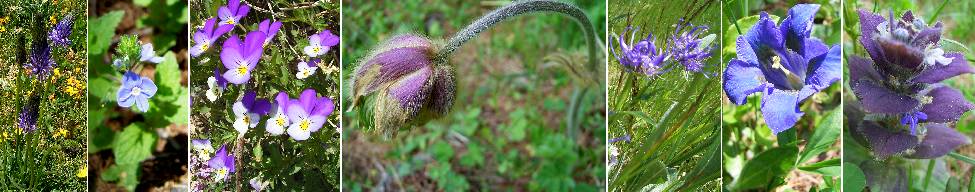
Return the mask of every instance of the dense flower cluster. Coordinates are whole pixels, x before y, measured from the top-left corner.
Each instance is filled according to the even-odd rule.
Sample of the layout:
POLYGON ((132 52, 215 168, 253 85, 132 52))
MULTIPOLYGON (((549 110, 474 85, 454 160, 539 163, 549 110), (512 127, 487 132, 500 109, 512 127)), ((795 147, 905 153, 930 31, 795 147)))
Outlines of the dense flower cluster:
POLYGON ((672 66, 668 66, 667 61, 683 65, 685 71, 694 72, 702 72, 705 66, 704 61, 710 58, 714 46, 710 45, 715 37, 715 34, 700 36, 707 33, 707 26, 694 26, 681 20, 670 37, 667 42, 667 46, 658 48, 654 42, 655 40, 652 33, 648 33, 646 37, 633 44, 640 27, 634 28, 631 26, 627 26, 620 35, 616 35, 620 50, 618 54, 614 48, 610 50, 626 71, 641 73, 648 76, 655 76, 672 70, 672 66), (626 37, 628 30, 631 34, 627 43, 626 37))
POLYGON ((828 47, 821 41, 810 36, 815 15, 821 5, 815 4, 799 4, 790 9, 785 19, 778 26, 766 12, 762 12, 758 21, 746 34, 739 36, 736 43, 737 57, 730 61, 723 75, 723 89, 730 100, 737 105, 744 104, 748 96, 754 93, 762 93, 761 110, 765 121, 770 129, 776 134, 791 128, 805 114, 798 108, 804 101, 814 94, 821 91, 840 79, 841 73, 840 46, 836 45, 828 47))
POLYGON ((975 109, 975 105, 965 99, 961 92, 939 82, 962 74, 975 73, 975 69, 965 59, 962 53, 953 52, 945 53, 941 46, 942 22, 929 25, 909 11, 905 13, 898 19, 890 12, 887 18, 864 10, 859 10, 862 37, 858 40, 869 54, 869 58, 854 56, 849 57, 850 86, 858 98, 861 110, 871 117, 861 122, 852 133, 856 137, 872 150, 874 156, 881 159, 896 155, 912 158, 929 159, 943 156, 961 145, 970 143, 970 139, 950 127, 966 112, 975 109))

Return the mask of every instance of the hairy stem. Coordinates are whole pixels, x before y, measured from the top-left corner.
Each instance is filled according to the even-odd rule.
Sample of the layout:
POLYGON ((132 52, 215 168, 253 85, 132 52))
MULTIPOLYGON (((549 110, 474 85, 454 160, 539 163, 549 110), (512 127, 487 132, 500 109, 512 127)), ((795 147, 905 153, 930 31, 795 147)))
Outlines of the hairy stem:
POLYGON ((462 45, 475 37, 480 33, 500 22, 513 17, 525 14, 539 12, 553 12, 562 14, 574 19, 580 24, 584 31, 589 48, 589 63, 594 71, 598 65, 598 57, 596 56, 598 47, 596 37, 595 30, 591 22, 586 16, 582 10, 573 5, 567 3, 551 0, 528 0, 515 2, 495 10, 480 18, 469 25, 457 33, 448 41, 445 47, 438 52, 435 58, 439 65, 447 62, 454 51, 462 45))

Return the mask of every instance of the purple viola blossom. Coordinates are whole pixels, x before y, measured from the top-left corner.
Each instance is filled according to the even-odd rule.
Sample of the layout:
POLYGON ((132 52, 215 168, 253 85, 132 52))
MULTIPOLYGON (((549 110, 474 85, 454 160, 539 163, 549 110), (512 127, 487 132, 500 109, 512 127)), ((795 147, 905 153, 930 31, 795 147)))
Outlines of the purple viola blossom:
POLYGON ((255 177, 249 180, 250 187, 251 186, 255 191, 259 192, 264 190, 265 188, 269 183, 266 181, 260 181, 258 177, 255 177))
POLYGON ((153 46, 151 43, 147 43, 142 45, 140 51, 140 61, 143 62, 160 63, 162 62, 164 58, 155 55, 155 49, 154 51, 153 46))
POLYGON ((222 144, 220 148, 210 160, 208 160, 207 164, 210 168, 214 170, 214 181, 222 181, 228 178, 229 174, 236 172, 235 165, 235 161, 233 155, 228 154, 226 146, 222 144))
POLYGON ((18 125, 24 132, 29 133, 35 131, 37 128, 37 124, 39 113, 40 97, 36 95, 29 98, 26 103, 23 107, 19 115, 18 120, 18 125))
POLYGON ((962 53, 955 52, 945 53, 940 44, 943 24, 939 22, 929 25, 909 11, 897 19, 891 11, 886 17, 863 10, 859 10, 861 29, 860 43, 869 55, 869 58, 854 56, 849 57, 850 86, 857 97, 863 112, 879 118, 867 119, 851 132, 863 140, 876 158, 883 159, 896 155, 911 158, 929 159, 943 156, 964 144, 972 143, 969 138, 950 127, 966 112, 975 109, 975 105, 965 99, 964 94, 939 82, 963 74, 975 73, 975 69, 967 62, 962 53))
MULTIPOLYGON (((620 55, 614 49, 610 49, 615 57, 626 70, 639 72, 649 76, 654 76, 663 73, 663 62, 669 58, 663 48, 658 49, 653 42, 654 40, 652 33, 649 33, 647 37, 638 41, 635 45, 633 42, 639 28, 633 29, 631 26, 627 26, 617 38, 620 48, 620 55), (627 31, 632 29, 629 44, 626 43, 625 36, 627 31)), ((612 47, 612 42, 610 42, 610 47, 612 47)))
POLYGON ((300 141, 308 139, 311 133, 316 132, 323 126, 326 121, 328 116, 334 111, 334 104, 332 100, 326 97, 318 97, 316 91, 312 89, 306 89, 301 94, 297 101, 288 103, 288 105, 285 111, 291 123, 287 131, 289 135, 294 139, 300 141))
POLYGON ((223 45, 223 48, 220 54, 222 63, 228 70, 222 75, 228 82, 239 85, 244 84, 250 79, 252 70, 256 67, 262 56, 263 52, 263 48, 262 44, 264 41, 266 36, 263 32, 255 31, 247 34, 246 38, 243 42, 237 36, 232 36, 225 41, 223 45))
POLYGON ((132 107, 134 104, 138 110, 142 112, 148 111, 149 107, 149 98, 153 97, 157 90, 157 87, 152 80, 141 76, 128 70, 123 76, 120 88, 118 89, 117 96, 117 102, 120 107, 132 107))
POLYGON ((232 108, 236 118, 235 122, 233 123, 233 127, 239 132, 239 136, 243 136, 247 132, 249 128, 254 128, 259 123, 261 115, 266 115, 271 108, 271 103, 265 99, 256 99, 256 92, 252 91, 246 91, 243 96, 241 101, 235 103, 232 108))
POLYGON ((71 44, 70 36, 72 31, 73 21, 74 18, 72 14, 70 14, 65 17, 56 25, 51 30, 48 35, 49 40, 54 44, 52 45, 65 47, 71 44))
POLYGON ((840 47, 836 44, 829 48, 821 41, 810 36, 815 15, 820 6, 816 4, 799 4, 790 9, 787 16, 778 26, 770 18, 766 12, 761 12, 759 21, 744 35, 739 36, 736 43, 737 57, 730 61, 723 75, 724 91, 731 101, 738 105, 743 105, 749 95, 759 92, 763 93, 761 110, 768 127, 776 134, 791 128, 804 113, 799 109, 800 104, 812 95, 828 87, 841 77, 840 47))
POLYGON ((34 41, 32 48, 29 62, 25 64, 27 68, 31 71, 31 74, 37 77, 41 81, 45 80, 50 74, 57 65, 51 56, 51 48, 49 44, 45 38, 40 40, 34 41))
POLYGON ((287 115, 287 109, 291 103, 298 102, 289 98, 289 96, 286 92, 280 91, 275 98, 275 102, 276 107, 271 111, 272 117, 266 121, 266 131, 273 135, 280 135, 284 133, 285 129, 291 125, 291 122, 287 115))
POLYGON ((259 30, 257 30, 265 33, 267 37, 262 45, 263 46, 265 46, 269 44, 273 39, 281 28, 282 24, 280 21, 271 22, 268 18, 259 24, 259 30))
POLYGON ((309 37, 309 46, 304 47, 303 51, 310 57, 317 57, 324 54, 329 51, 332 46, 335 46, 339 43, 340 39, 337 35, 332 34, 330 30, 325 30, 321 32, 313 35, 309 37))
POLYGON ((191 56, 196 57, 209 50, 218 39, 219 37, 233 29, 233 25, 222 25, 216 26, 216 18, 209 18, 205 23, 203 28, 194 33, 193 39, 196 44, 191 48, 190 52, 191 56))
POLYGON ((318 68, 318 64, 321 60, 317 58, 314 58, 307 62, 303 61, 299 62, 297 66, 298 70, 296 74, 297 79, 302 79, 302 80, 309 77, 314 74, 317 70, 318 68))
POLYGON ((241 5, 239 0, 228 0, 228 4, 224 6, 218 7, 218 16, 221 20, 220 25, 229 25, 233 26, 238 24, 242 18, 246 16, 250 9, 249 5, 241 5))
POLYGON ((668 48, 669 54, 673 60, 683 65, 686 71, 697 72, 701 72, 704 66, 704 61, 711 57, 711 50, 715 47, 710 45, 712 40, 714 39, 714 34, 703 37, 699 36, 703 34, 707 34, 708 26, 694 26, 690 24, 679 24, 684 22, 682 18, 671 37, 668 48))
POLYGON ((209 160, 211 154, 214 153, 214 150, 210 140, 206 139, 193 139, 192 142, 192 149, 197 152, 199 157, 204 159, 204 161, 209 160))
POLYGON ((215 67, 213 72, 215 76, 208 77, 207 82, 208 88, 205 94, 208 100, 212 102, 216 100, 222 93, 226 88, 227 84, 227 80, 220 75, 221 73, 219 67, 215 67))

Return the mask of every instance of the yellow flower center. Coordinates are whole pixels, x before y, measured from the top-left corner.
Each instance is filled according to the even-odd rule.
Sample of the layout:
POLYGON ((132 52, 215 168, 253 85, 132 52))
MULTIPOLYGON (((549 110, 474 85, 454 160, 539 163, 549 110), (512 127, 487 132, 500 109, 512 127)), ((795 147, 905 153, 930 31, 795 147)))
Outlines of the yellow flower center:
POLYGON ((279 116, 276 120, 277 125, 280 126, 284 126, 284 117, 279 116))
POLYGON ((320 52, 320 49, 322 48, 318 47, 313 47, 312 51, 316 53, 320 52))
POLYGON ((235 24, 235 20, 231 19, 226 22, 229 24, 235 24))
POLYGON ((201 46, 201 50, 204 51, 208 50, 209 46, 208 44, 204 44, 201 46))
POLYGON ((241 76, 245 75, 247 71, 247 68, 246 67, 241 65, 236 68, 237 73, 241 76))
POLYGON ((243 116, 243 121, 247 124, 251 123, 250 122, 250 117, 245 114, 244 118, 243 116))
POLYGON ((303 131, 308 131, 310 126, 310 121, 306 119, 300 122, 302 123, 299 124, 299 128, 303 131))

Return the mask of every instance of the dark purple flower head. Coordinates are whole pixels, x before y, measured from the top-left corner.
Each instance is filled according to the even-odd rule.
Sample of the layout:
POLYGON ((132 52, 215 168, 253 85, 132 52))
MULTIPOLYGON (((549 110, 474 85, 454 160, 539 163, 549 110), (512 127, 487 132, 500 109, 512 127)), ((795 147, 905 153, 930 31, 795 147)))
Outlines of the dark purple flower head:
POLYGON ((41 39, 39 40, 35 40, 32 46, 31 54, 29 63, 25 64, 27 68, 31 71, 31 74, 35 76, 42 81, 46 79, 57 65, 51 57, 51 48, 48 41, 45 39, 41 39))
POLYGON ((682 25, 684 22, 682 18, 671 37, 668 51, 673 60, 683 65, 686 71, 697 72, 701 72, 704 66, 703 62, 711 56, 711 50, 715 47, 710 45, 715 36, 713 34, 702 37, 699 35, 707 34, 708 26, 694 26, 690 24, 682 25))
POLYGON ((263 46, 265 46, 271 42, 274 38, 276 34, 280 29, 282 25, 283 24, 279 21, 272 22, 268 19, 266 19, 259 24, 259 29, 258 31, 264 32, 267 36, 263 44, 263 46))
POLYGON ((228 178, 229 174, 236 172, 234 156, 227 153, 226 145, 221 145, 220 149, 214 155, 207 163, 210 168, 214 170, 214 176, 215 180, 219 181, 223 181, 224 179, 228 178))
POLYGON ((72 14, 65 17, 56 25, 52 29, 49 33, 48 37, 52 43, 56 46, 60 46, 65 47, 71 44, 71 40, 69 38, 71 34, 72 30, 73 20, 74 18, 72 14))
POLYGON ((245 93, 241 101, 245 109, 247 109, 248 113, 255 113, 259 115, 266 115, 270 111, 271 107, 271 103, 266 99, 256 99, 256 92, 248 89, 245 93))
POLYGON ((413 122, 422 111, 428 111, 435 115, 441 115, 447 112, 453 104, 455 87, 454 70, 448 65, 438 66, 434 64, 433 57, 435 53, 434 43, 424 37, 413 35, 400 35, 391 38, 383 43, 361 62, 354 72, 353 84, 353 103, 357 103, 362 97, 378 92, 375 97, 377 98, 374 110, 377 130, 383 131, 386 136, 390 136, 401 126, 408 122, 413 122))
MULTIPOLYGON (((649 33, 647 37, 638 41, 635 45, 633 42, 639 28, 634 29, 630 26, 627 26, 617 38, 620 48, 620 55, 614 49, 610 49, 616 58, 623 66, 627 71, 636 71, 651 76, 652 76, 665 72, 662 69, 663 61, 669 57, 662 48, 658 50, 654 43, 654 39, 652 33, 649 33), (627 44, 625 38, 626 32, 631 29, 633 30, 630 35, 629 44, 627 44)), ((610 47, 612 47, 611 42, 610 43, 610 47)))
POLYGON ((865 121, 854 131, 865 139, 876 157, 882 159, 894 155, 903 155, 910 158, 934 158, 942 156, 963 144, 970 143, 969 139, 948 126, 958 120, 964 113, 975 109, 975 105, 965 99, 962 93, 939 82, 962 74, 975 73, 975 69, 964 58, 962 53, 945 53, 939 44, 943 25, 939 22, 930 27, 908 10, 899 18, 894 18, 893 12, 888 12, 888 18, 863 10, 859 10, 861 29, 860 42, 871 58, 855 56, 849 57, 850 86, 860 103, 863 111, 876 117, 865 121))
POLYGON ((225 6, 221 6, 218 10, 218 16, 221 20, 220 25, 229 25, 233 26, 238 24, 242 18, 246 16, 250 9, 249 5, 241 5, 239 0, 228 0, 228 4, 225 6))
POLYGON ((252 70, 256 67, 262 56, 263 52, 263 43, 266 37, 263 32, 254 31, 247 34, 246 38, 243 42, 237 36, 232 36, 225 41, 220 54, 222 63, 228 70, 222 75, 228 82, 239 85, 245 83, 250 79, 252 70))
POLYGON ((30 97, 25 104, 22 109, 19 115, 18 120, 19 127, 25 132, 29 133, 35 131, 37 128, 37 123, 39 115, 39 111, 40 97, 36 95, 30 97))
POLYGON ((829 47, 819 40, 810 36, 814 17, 820 6, 816 4, 799 4, 790 9, 787 16, 778 26, 765 12, 761 12, 759 21, 745 34, 737 37, 737 58, 730 61, 723 75, 724 90, 729 99, 736 104, 743 105, 748 95, 759 92, 763 93, 761 108, 764 118, 769 127, 776 134, 792 127, 804 113, 798 109, 800 104, 810 96, 828 87, 841 77, 840 47, 836 45, 829 47))
POLYGON ((194 58, 209 50, 218 39, 219 37, 233 29, 233 25, 224 25, 216 26, 216 18, 209 18, 205 23, 202 29, 197 30, 193 35, 193 39, 196 44, 191 48, 190 53, 194 58))

